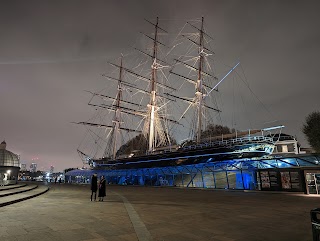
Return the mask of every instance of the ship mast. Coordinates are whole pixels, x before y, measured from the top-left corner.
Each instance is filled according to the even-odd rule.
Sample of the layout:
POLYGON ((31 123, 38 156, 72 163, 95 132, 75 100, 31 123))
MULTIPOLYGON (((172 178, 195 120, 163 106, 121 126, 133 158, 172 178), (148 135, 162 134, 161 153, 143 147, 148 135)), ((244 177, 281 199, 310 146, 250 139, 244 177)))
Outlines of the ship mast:
POLYGON ((123 56, 121 56, 120 65, 109 63, 113 66, 119 69, 119 74, 118 79, 110 76, 104 75, 103 76, 112 81, 117 81, 117 92, 115 97, 110 96, 98 93, 93 93, 89 91, 88 92, 97 97, 105 101, 113 101, 113 104, 103 104, 105 103, 97 104, 93 104, 90 99, 89 105, 98 108, 106 109, 106 110, 114 112, 114 116, 112 120, 112 125, 107 125, 99 123, 91 122, 75 122, 78 124, 100 128, 104 128, 110 130, 106 148, 105 149, 103 154, 103 158, 107 158, 116 159, 116 155, 119 148, 119 144, 121 133, 121 131, 141 133, 141 131, 134 129, 132 129, 121 126, 123 122, 121 117, 122 113, 135 116, 143 116, 143 114, 136 111, 136 110, 127 106, 129 105, 137 107, 141 105, 127 100, 123 100, 123 86, 133 88, 135 88, 135 86, 123 80, 123 75, 125 71, 129 72, 131 71, 123 66, 123 56))
POLYGON ((163 129, 164 122, 170 122, 178 124, 176 121, 159 114, 159 111, 165 104, 159 107, 159 97, 161 100, 174 101, 167 96, 162 94, 159 88, 168 90, 169 91, 177 91, 173 88, 160 80, 162 79, 158 75, 158 70, 167 67, 159 63, 169 64, 166 62, 158 58, 158 51, 159 45, 166 46, 161 42, 159 40, 159 31, 167 32, 159 26, 159 20, 158 17, 155 24, 147 20, 147 22, 154 26, 154 36, 150 36, 146 34, 141 33, 152 40, 152 47, 150 53, 136 48, 134 49, 151 59, 151 74, 147 77, 138 72, 123 66, 122 57, 119 65, 109 62, 107 63, 119 69, 119 77, 115 78, 110 76, 104 75, 103 76, 112 81, 117 81, 118 87, 117 96, 114 98, 109 96, 96 93, 91 93, 95 96, 99 97, 104 100, 114 100, 113 104, 88 104, 92 106, 109 110, 115 112, 114 116, 112 120, 112 125, 106 125, 89 122, 77 122, 80 124, 101 128, 111 129, 108 135, 109 139, 107 147, 104 153, 104 157, 108 156, 116 160, 116 154, 119 147, 119 140, 122 130, 129 132, 143 133, 148 143, 147 146, 147 152, 152 153, 156 147, 170 143, 170 137, 164 127, 163 129), (142 105, 128 101, 122 99, 122 87, 136 90, 140 93, 149 96, 149 100, 145 111, 133 109, 127 105, 139 107, 142 105), (144 124, 143 131, 139 131, 121 126, 122 122, 121 113, 137 116, 145 119, 144 124), (149 89, 147 90, 139 87, 134 84, 123 80, 123 74, 126 73, 141 81, 148 83, 149 89))
POLYGON ((199 57, 198 74, 198 78, 196 86, 196 93, 195 93, 198 112, 197 121, 197 125, 196 142, 199 143, 201 142, 202 122, 202 116, 203 102, 204 92, 203 94, 202 76, 202 72, 204 59, 203 55, 204 53, 204 49, 203 26, 203 22, 204 20, 202 16, 201 28, 199 31, 200 36, 199 43, 199 57))
POLYGON ((113 143, 112 156, 114 160, 116 158, 117 146, 118 139, 120 134, 121 114, 121 108, 122 90, 122 83, 123 69, 123 65, 122 56, 121 56, 119 72, 118 87, 118 91, 116 99, 115 108, 115 113, 113 121, 113 143))
POLYGON ((158 20, 158 16, 157 19, 155 26, 155 35, 153 41, 153 51, 152 58, 153 62, 151 67, 152 69, 151 81, 150 86, 151 86, 150 93, 150 104, 148 105, 149 111, 149 143, 148 152, 152 152, 155 145, 155 137, 156 139, 155 132, 155 112, 157 111, 156 94, 157 73, 157 69, 158 65, 157 60, 157 46, 158 20))
MULTIPOLYGON (((184 116, 191 106, 195 106, 195 113, 193 133, 193 138, 196 143, 201 143, 201 132, 202 134, 204 120, 203 119, 203 113, 205 109, 211 109, 212 111, 221 112, 219 109, 208 106, 205 102, 206 94, 206 90, 211 89, 210 91, 219 91, 215 88, 217 87, 213 88, 211 86, 204 82, 204 78, 208 78, 210 80, 218 80, 213 74, 208 73, 209 68, 207 68, 206 63, 206 57, 215 53, 204 45, 206 41, 205 36, 211 39, 213 38, 204 31, 204 19, 202 16, 201 23, 201 27, 199 28, 188 22, 187 22, 192 28, 196 29, 198 33, 199 39, 198 41, 186 35, 180 34, 186 39, 193 45, 197 46, 197 53, 195 58, 193 57, 191 58, 186 56, 175 59, 177 65, 181 65, 190 70, 195 72, 197 78, 196 80, 191 76, 181 74, 177 73, 172 69, 170 73, 194 85, 195 89, 195 93, 192 99, 180 97, 173 95, 169 93, 166 93, 167 96, 179 99, 189 104, 189 106, 182 116, 184 116), (192 63, 195 59, 197 62, 192 63)), ((188 56, 191 54, 189 52, 188 56)))

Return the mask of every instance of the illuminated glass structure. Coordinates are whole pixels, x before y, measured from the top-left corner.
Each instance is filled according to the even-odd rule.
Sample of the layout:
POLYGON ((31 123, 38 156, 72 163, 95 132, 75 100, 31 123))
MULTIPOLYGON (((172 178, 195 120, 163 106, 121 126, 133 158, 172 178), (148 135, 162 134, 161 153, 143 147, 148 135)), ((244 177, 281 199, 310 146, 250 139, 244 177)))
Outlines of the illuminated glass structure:
MULTIPOLYGON (((109 184, 129 185, 166 186, 207 188, 220 189, 264 190, 283 191, 295 191, 309 193, 312 188, 306 178, 310 178, 311 173, 319 173, 319 194, 320 192, 320 155, 293 155, 288 157, 273 157, 254 159, 239 159, 211 162, 210 157, 205 163, 189 165, 173 166, 162 167, 110 170, 97 169, 95 170, 73 170, 66 173, 66 181, 81 183, 86 182, 93 173, 97 173, 98 176, 103 175, 107 178, 109 184)), ((315 182, 317 186, 317 180, 315 182)))

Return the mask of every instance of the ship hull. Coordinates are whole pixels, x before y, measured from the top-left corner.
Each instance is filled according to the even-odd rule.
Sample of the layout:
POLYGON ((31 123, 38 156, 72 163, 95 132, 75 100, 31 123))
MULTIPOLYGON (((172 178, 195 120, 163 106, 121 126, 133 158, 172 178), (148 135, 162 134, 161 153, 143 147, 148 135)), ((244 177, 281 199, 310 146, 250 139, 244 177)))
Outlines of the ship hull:
POLYGON ((202 163, 235 159, 248 158, 256 158, 268 155, 272 152, 274 146, 272 142, 253 143, 249 143, 238 145, 229 145, 217 147, 210 147, 199 149, 195 149, 189 148, 188 150, 182 149, 172 152, 149 155, 139 156, 128 158, 123 158, 115 160, 101 159, 93 160, 95 168, 112 169, 124 169, 147 168, 173 166, 190 165, 202 163))

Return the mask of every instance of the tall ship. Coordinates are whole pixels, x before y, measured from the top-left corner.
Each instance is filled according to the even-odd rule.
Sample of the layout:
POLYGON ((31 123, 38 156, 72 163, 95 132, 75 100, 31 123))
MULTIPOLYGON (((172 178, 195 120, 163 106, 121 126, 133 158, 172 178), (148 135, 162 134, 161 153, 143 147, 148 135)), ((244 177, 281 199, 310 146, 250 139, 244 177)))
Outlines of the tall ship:
POLYGON ((133 50, 139 57, 131 55, 121 55, 116 61, 108 62, 112 69, 109 73, 103 74, 106 82, 104 89, 94 92, 89 91, 91 98, 88 105, 94 109, 94 114, 88 121, 75 122, 86 127, 86 136, 77 150, 83 162, 93 168, 108 169, 120 169, 143 168, 187 165, 233 159, 258 158, 271 154, 275 144, 274 134, 280 132, 283 126, 268 127, 244 130, 238 130, 235 126, 229 127, 221 122, 221 111, 217 98, 220 94, 219 88, 237 69, 240 63, 230 66, 223 76, 218 77, 215 72, 214 52, 211 47, 213 39, 207 32, 205 28, 204 18, 193 21, 186 22, 174 38, 162 25, 158 18, 153 21, 146 20, 152 33, 142 33, 144 39, 134 46, 133 50))

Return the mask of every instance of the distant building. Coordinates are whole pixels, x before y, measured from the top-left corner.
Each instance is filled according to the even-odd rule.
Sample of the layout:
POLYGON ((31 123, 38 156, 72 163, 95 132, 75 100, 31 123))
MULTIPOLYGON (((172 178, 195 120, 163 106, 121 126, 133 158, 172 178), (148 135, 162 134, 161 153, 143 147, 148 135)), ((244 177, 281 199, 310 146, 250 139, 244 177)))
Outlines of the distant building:
POLYGON ((30 172, 36 172, 37 170, 37 164, 36 163, 32 163, 30 166, 30 172))
POLYGON ((18 180, 25 181, 43 181, 45 177, 45 173, 41 171, 37 170, 39 171, 34 172, 28 171, 20 171, 19 175, 18 180))
POLYGON ((0 184, 6 184, 4 185, 11 184, 15 184, 17 181, 18 177, 18 173, 20 169, 20 160, 18 155, 13 153, 10 151, 6 150, 6 143, 4 140, 0 145, 0 184))
POLYGON ((280 154, 284 155, 289 154, 308 154, 315 153, 315 151, 311 148, 301 147, 300 143, 298 141, 294 136, 282 133, 283 134, 278 134, 273 137, 275 142, 275 146, 274 150, 272 154, 280 154))
POLYGON ((27 164, 23 163, 25 164, 21 164, 20 172, 21 171, 26 171, 27 169, 27 164))
POLYGON ((51 165, 50 168, 49 172, 52 173, 54 172, 54 166, 51 165))
POLYGON ((312 153, 316 153, 316 152, 313 148, 309 147, 301 147, 300 149, 300 153, 311 154, 312 153))
POLYGON ((300 144, 295 137, 287 134, 281 133, 282 134, 278 134, 273 137, 275 142, 275 147, 273 153, 274 154, 299 154, 301 153, 300 149, 301 145, 300 144))

